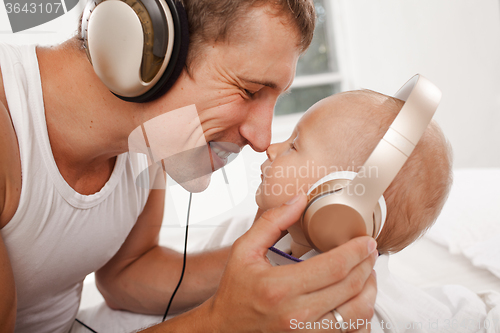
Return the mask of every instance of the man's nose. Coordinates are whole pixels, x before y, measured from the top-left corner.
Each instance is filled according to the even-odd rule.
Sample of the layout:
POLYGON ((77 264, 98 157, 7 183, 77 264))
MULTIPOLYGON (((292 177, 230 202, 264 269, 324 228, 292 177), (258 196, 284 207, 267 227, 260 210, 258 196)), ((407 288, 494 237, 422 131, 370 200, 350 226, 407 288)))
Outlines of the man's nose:
POLYGON ((240 133, 248 142, 251 147, 257 152, 264 152, 269 147, 271 140, 271 130, 274 108, 274 103, 267 103, 254 107, 249 113, 244 123, 240 127, 240 133))

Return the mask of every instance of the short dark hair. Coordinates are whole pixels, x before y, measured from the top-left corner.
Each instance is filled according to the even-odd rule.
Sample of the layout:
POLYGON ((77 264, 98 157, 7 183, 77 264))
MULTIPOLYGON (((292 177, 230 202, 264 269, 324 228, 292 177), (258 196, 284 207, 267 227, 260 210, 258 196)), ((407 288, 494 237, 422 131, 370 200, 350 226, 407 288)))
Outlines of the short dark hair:
POLYGON ((225 41, 230 37, 238 23, 242 22, 246 18, 246 14, 253 8, 268 6, 274 10, 274 14, 281 16, 289 20, 297 29, 297 33, 299 37, 298 46, 302 52, 308 48, 312 40, 314 32, 316 16, 313 0, 180 0, 185 7, 188 17, 191 42, 190 47, 190 54, 188 57, 188 65, 192 62, 193 58, 202 45, 218 41, 225 41))
MULTIPOLYGON (((234 28, 246 18, 246 14, 253 8, 268 6, 273 10, 276 15, 284 17, 297 28, 297 33, 299 37, 297 45, 303 53, 309 46, 312 40, 315 26, 316 16, 313 0, 175 0, 182 3, 186 9, 188 17, 190 37, 190 46, 187 63, 188 66, 192 63, 202 46, 215 42, 228 40, 234 32, 234 28)), ((81 18, 78 33, 78 38, 81 38, 81 18)))

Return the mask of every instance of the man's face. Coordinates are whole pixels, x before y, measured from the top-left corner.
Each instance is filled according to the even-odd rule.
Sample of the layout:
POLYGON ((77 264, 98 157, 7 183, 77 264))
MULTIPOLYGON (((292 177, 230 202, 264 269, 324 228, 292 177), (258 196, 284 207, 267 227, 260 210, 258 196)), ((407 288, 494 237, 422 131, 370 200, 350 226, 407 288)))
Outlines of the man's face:
POLYGON ((245 30, 240 34, 236 34, 227 42, 203 46, 193 64, 190 75, 184 72, 163 103, 171 109, 179 108, 183 106, 195 104, 206 141, 209 145, 214 167, 224 165, 228 153, 238 153, 241 148, 248 143, 255 151, 262 152, 269 146, 271 138, 271 124, 275 105, 279 95, 289 88, 293 80, 300 52, 296 28, 287 21, 268 12, 266 8, 253 9, 252 17, 245 27, 237 27, 245 30))

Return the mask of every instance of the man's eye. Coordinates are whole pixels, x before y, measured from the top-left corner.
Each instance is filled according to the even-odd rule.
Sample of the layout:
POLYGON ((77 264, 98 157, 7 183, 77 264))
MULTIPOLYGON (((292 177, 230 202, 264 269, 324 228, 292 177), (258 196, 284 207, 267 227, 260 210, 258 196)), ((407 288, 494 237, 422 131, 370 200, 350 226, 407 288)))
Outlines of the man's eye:
POLYGON ((244 89, 245 94, 250 98, 253 98, 255 96, 256 92, 252 92, 247 89, 244 89))

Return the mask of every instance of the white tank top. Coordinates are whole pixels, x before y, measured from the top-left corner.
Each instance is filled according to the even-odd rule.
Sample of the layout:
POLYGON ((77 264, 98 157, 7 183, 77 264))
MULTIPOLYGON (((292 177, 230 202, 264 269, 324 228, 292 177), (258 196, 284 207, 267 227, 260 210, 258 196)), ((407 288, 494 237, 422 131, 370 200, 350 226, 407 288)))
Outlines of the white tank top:
POLYGON ((0 63, 8 106, 19 143, 22 171, 22 186, 19 206, 13 218, 1 231, 13 269, 17 293, 17 307, 16 332, 43 333, 68 332, 78 311, 84 277, 104 265, 118 250, 125 240, 143 209, 147 200, 149 191, 135 185, 134 171, 146 169, 147 161, 124 154, 118 156, 110 179, 98 193, 89 196, 79 194, 68 185, 60 173, 54 160, 48 136, 38 63, 34 46, 12 46, 0 44, 0 63))

